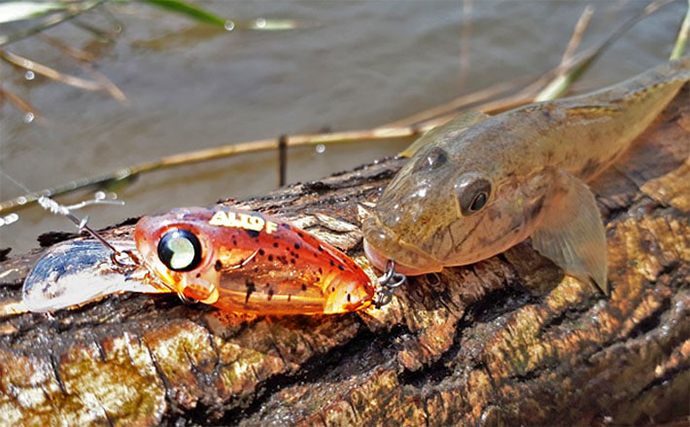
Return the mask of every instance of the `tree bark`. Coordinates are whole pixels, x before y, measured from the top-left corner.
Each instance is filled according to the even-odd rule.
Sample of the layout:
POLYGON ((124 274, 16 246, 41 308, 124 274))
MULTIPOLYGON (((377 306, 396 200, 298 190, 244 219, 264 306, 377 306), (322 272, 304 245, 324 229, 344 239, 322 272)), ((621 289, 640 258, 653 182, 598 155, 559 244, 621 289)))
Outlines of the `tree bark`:
MULTIPOLYGON (((690 386, 690 233, 688 215, 690 208, 690 106, 687 87, 627 155, 592 185, 606 223, 611 294, 608 300, 588 285, 568 277, 525 243, 487 261, 409 280, 387 307, 342 315, 271 317, 224 313, 203 305, 187 306, 172 295, 120 295, 52 315, 26 314, 0 319, 0 424, 11 425, 386 425, 609 425, 688 421, 690 386)), ((224 202, 276 215, 308 230, 355 257, 363 258, 356 203, 373 200, 405 161, 394 157, 306 184, 293 185, 245 202, 224 202)), ((18 297, 22 280, 36 256, 29 254, 4 261, 0 299, 18 297)), ((115 227, 106 233, 111 239, 131 239, 132 224, 115 227)))

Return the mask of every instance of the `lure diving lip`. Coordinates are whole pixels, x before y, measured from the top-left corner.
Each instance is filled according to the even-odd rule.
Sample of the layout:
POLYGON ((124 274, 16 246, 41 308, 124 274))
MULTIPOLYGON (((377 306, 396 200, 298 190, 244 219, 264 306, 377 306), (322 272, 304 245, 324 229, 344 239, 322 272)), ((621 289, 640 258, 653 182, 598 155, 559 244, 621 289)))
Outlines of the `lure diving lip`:
MULTIPOLYGON (((60 243, 49 249, 41 258, 25 278, 22 294, 22 301, 25 308, 33 312, 48 312, 86 303, 111 294, 122 292, 132 292, 149 293, 170 292, 165 288, 146 280, 147 270, 141 266, 122 267, 114 265, 111 260, 111 250, 95 240, 75 240, 60 243)), ((111 244, 120 251, 134 250, 134 242, 114 241, 111 244)))

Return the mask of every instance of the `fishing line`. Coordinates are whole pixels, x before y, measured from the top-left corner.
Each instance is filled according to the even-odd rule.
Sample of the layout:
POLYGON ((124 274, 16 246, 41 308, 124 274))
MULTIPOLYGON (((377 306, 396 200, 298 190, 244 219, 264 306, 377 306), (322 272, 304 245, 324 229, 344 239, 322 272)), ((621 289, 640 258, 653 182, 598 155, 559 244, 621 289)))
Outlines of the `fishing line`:
MULTIPOLYGON (((77 217, 72 211, 94 204, 124 205, 124 201, 118 200, 107 200, 104 192, 99 191, 94 194, 93 199, 86 200, 76 204, 66 206, 59 203, 47 196, 43 195, 38 198, 38 202, 42 208, 54 214, 65 216, 76 225, 80 232, 85 231, 87 232, 107 248, 112 251, 117 258, 123 254, 112 245, 99 233, 87 225, 88 220, 88 216, 81 218, 77 217)), ((0 169, 0 173, 14 184, 28 193, 32 192, 24 185, 15 179, 6 172, 0 169)), ((18 215, 14 213, 15 217, 13 222, 19 219, 18 215)), ((3 217, 3 222, 0 226, 5 224, 3 217)))
POLYGON ((5 172, 0 168, 0 173, 4 176, 14 184, 23 190, 27 192, 31 192, 27 187, 15 179, 7 173, 5 172))
MULTIPOLYGON (((11 213, 3 217, 0 217, 0 227, 11 224, 18 221, 20 217, 17 213, 11 213)), ((30 192, 27 187, 22 184, 5 172, 0 168, 0 173, 4 176, 11 182, 26 192, 30 192)))

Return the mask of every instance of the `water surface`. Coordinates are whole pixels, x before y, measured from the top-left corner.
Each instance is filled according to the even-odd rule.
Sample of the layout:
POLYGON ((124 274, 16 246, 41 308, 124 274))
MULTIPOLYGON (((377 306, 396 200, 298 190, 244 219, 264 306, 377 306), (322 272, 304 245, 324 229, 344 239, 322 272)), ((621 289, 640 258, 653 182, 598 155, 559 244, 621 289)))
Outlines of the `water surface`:
MULTIPOLYGON (((96 67, 124 91, 130 104, 124 105, 103 94, 72 88, 38 76, 28 81, 23 72, 0 63, 2 87, 31 101, 44 120, 25 123, 23 114, 5 102, 0 120, 0 168, 33 191, 175 153, 286 134, 369 128, 442 104, 462 94, 521 77, 536 77, 557 64, 586 3, 581 1, 514 0, 448 1, 379 0, 375 1, 214 1, 197 2, 220 15, 237 19, 286 18, 298 20, 304 28, 285 32, 220 31, 144 5, 109 8, 123 24, 123 32, 112 42, 99 41, 91 34, 68 23, 47 31, 50 36, 97 55, 96 67), (466 76, 461 68, 461 56, 467 59, 466 76)), ((277 153, 260 153, 148 174, 118 193, 128 204, 124 207, 97 207, 87 210, 95 227, 102 227, 130 217, 163 212, 174 206, 209 205, 222 198, 241 198, 264 193, 277 187, 277 153)), ((599 87, 620 81, 667 59, 685 9, 685 2, 676 2, 638 24, 586 73, 575 89, 599 87)), ((410 142, 392 141, 330 146, 321 155, 312 148, 290 150, 287 182, 312 180, 396 153, 410 142)), ((48 231, 75 231, 69 222, 36 208, 20 210, 20 222, 0 228, 0 245, 21 252, 37 246, 36 237, 48 231)), ((596 12, 582 44, 593 45, 626 19, 648 5, 647 0, 592 2, 596 12)), ((8 50, 84 78, 90 77, 73 61, 37 38, 31 38, 10 45, 8 50)), ((24 191, 0 177, 0 200, 22 195, 24 191)), ((82 20, 108 29, 108 22, 101 13, 91 13, 82 20)))

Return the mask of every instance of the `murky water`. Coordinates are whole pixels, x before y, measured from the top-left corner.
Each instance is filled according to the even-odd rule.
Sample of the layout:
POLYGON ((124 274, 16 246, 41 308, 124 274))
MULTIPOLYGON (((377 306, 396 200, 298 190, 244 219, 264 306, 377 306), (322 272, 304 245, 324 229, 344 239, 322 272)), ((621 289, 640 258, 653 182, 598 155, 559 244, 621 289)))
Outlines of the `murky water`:
MULTIPOLYGON (((289 134, 374 127, 448 101, 458 95, 520 77, 535 77, 556 65, 585 6, 582 1, 441 1, 230 1, 197 2, 220 15, 237 19, 286 18, 298 20, 304 28, 285 32, 219 31, 144 5, 109 8, 125 28, 113 42, 95 39, 93 35, 68 23, 50 30, 47 34, 98 56, 97 68, 127 94, 129 105, 124 105, 103 94, 72 88, 38 76, 28 81, 24 73, 3 63, 0 67, 3 88, 30 100, 43 119, 26 124, 23 114, 5 102, 0 121, 0 168, 34 191, 83 177, 92 176, 165 155, 224 144, 289 134), (464 79, 460 59, 463 53, 469 64, 464 79)), ((128 203, 125 207, 95 207, 88 210, 93 226, 100 227, 131 217, 165 211, 174 206, 209 205, 221 198, 238 198, 265 193, 277 186, 277 153, 261 153, 147 174, 117 194, 128 203)), ((577 88, 604 86, 631 76, 667 59, 685 9, 685 2, 677 2, 639 23, 584 75, 577 88)), ((392 141, 329 146, 321 155, 312 148, 289 151, 288 182, 311 180, 398 152, 410 141, 392 141)), ((69 222, 34 208, 20 211, 20 222, 0 228, 0 247, 11 247, 20 252, 36 246, 36 236, 51 230, 74 231, 69 222)), ((582 45, 593 45, 626 19, 648 5, 647 0, 593 2, 595 13, 582 45)), ((35 37, 10 45, 9 50, 66 72, 89 78, 77 63, 35 37)), ((18 196, 24 191, 0 177, 0 200, 18 196)), ((92 13, 81 20, 107 29, 110 24, 101 13, 92 13)))

